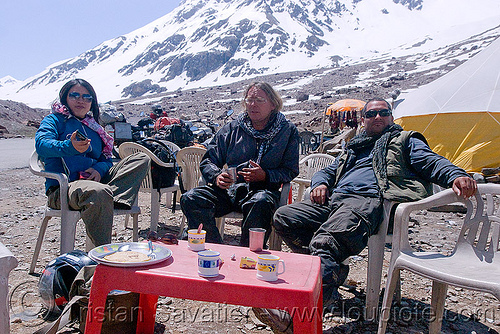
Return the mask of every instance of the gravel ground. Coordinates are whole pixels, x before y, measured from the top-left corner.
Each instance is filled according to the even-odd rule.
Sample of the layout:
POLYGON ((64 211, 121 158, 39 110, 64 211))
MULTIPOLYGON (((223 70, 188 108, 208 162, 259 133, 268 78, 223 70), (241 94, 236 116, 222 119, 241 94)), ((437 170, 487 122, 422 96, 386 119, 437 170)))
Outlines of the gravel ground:
MULTIPOLYGON (((40 319, 26 319, 21 314, 20 293, 27 291, 36 291, 37 278, 27 274, 45 202, 42 179, 31 174, 27 168, 5 170, 0 181, 0 241, 10 249, 19 261, 19 265, 10 273, 9 286, 13 292, 11 302, 13 309, 11 324, 12 333, 32 333, 42 325, 40 319)), ((156 321, 166 327, 165 333, 269 333, 270 329, 258 321, 249 308, 244 307, 161 297, 156 321), (227 314, 237 314, 237 317, 228 318, 227 314)), ((497 333, 500 329, 500 302, 490 295, 449 287, 446 303, 446 319, 443 325, 443 333, 497 333)), ((360 314, 364 306, 367 250, 350 260, 351 269, 347 284, 341 292, 344 299, 342 310, 338 313, 324 315, 324 333, 376 333, 376 324, 364 321, 360 314)), ((389 322, 388 333, 427 333, 427 323, 423 316, 430 302, 431 282, 403 271, 402 278, 402 305, 398 308, 393 308, 394 318, 389 322)), ((426 212, 419 212, 412 220, 411 230, 414 246, 427 250, 432 249, 450 252, 455 239, 451 232, 457 232, 462 214, 426 212)), ((59 244, 59 220, 53 219, 49 225, 36 272, 41 272, 43 266, 57 256, 59 244)), ((181 220, 180 209, 174 215, 162 204, 160 212, 160 229, 176 233, 181 220)), ((140 219, 140 227, 142 235, 147 231, 149 224, 150 207, 148 194, 140 193, 140 203, 143 213, 140 219)), ((114 241, 132 241, 132 230, 123 228, 123 217, 116 217, 114 241)), ((238 244, 238 221, 229 221, 226 225, 224 242, 231 244, 238 244)), ((80 222, 77 232, 77 248, 84 249, 85 233, 80 222)), ((35 293, 32 298, 24 303, 27 311, 40 305, 35 293)), ((390 255, 390 249, 386 248, 384 267, 386 272, 390 255)), ((66 326, 62 333, 78 333, 75 328, 66 326)))
MULTIPOLYGON (((390 63, 377 61, 338 68, 283 73, 258 78, 278 87, 286 103, 284 110, 300 130, 321 130, 321 116, 328 104, 342 98, 367 99, 374 96, 389 96, 390 91, 415 88, 435 79, 459 64, 449 55, 459 55, 469 49, 466 44, 438 51, 438 56, 446 60, 441 67, 414 72, 417 62, 429 62, 434 58, 427 54, 391 59, 390 63), (371 73, 372 82, 365 80, 362 85, 356 80, 362 73, 371 73), (311 78, 310 83, 295 89, 294 81, 311 78), (304 93, 309 93, 309 99, 299 103, 295 100, 304 93)), ((8 247, 19 260, 19 266, 10 274, 9 283, 11 291, 22 293, 36 291, 37 278, 27 274, 46 199, 42 179, 31 174, 27 168, 2 170, 0 184, 0 241, 8 247)), ((168 298, 160 298, 156 321, 166 326, 166 333, 269 333, 270 329, 257 320, 249 308, 168 298), (223 317, 230 312, 241 314, 236 321, 223 317)), ((443 333, 496 333, 500 331, 500 303, 493 296, 449 287, 445 308, 447 317, 443 324, 443 333)), ((219 116, 229 109, 240 110, 241 91, 249 81, 245 81, 227 85, 166 94, 160 102, 164 109, 169 110, 171 116, 193 120, 197 114, 213 114, 217 122, 223 122, 219 116)), ((350 260, 351 269, 346 288, 341 291, 344 301, 342 312, 335 314, 326 314, 324 318, 325 333, 376 333, 376 324, 366 322, 359 315, 364 304, 366 276, 367 250, 350 260)), ((430 281, 402 272, 402 303, 400 308, 393 308, 395 316, 389 323, 388 333, 427 333, 427 323, 422 315, 430 302, 430 281)), ((460 220, 460 214, 427 212, 417 215, 412 227, 413 244, 425 250, 437 249, 447 252, 451 251, 460 220)), ((33 135, 36 125, 48 111, 31 109, 17 102, 0 100, 0 124, 10 131, 3 136, 33 135)), ((11 333, 32 333, 41 326, 41 320, 22 317, 20 303, 21 297, 36 310, 40 301, 34 293, 31 301, 18 294, 12 294, 11 333)), ((59 245, 59 220, 54 218, 48 228, 36 271, 40 273, 44 265, 57 256, 59 245)), ((149 114, 152 102, 140 103, 130 100, 113 102, 130 121, 136 122, 141 111, 149 114)), ((160 229, 176 233, 181 220, 180 211, 173 214, 163 204, 160 211, 160 229)), ((141 233, 146 234, 149 224, 150 207, 148 194, 140 194, 141 215, 140 222, 141 233)), ((123 217, 116 217, 114 242, 131 241, 133 231, 123 228, 123 217)), ((224 242, 238 245, 239 227, 237 221, 226 223, 224 242)), ((76 248, 84 249, 85 233, 81 222, 77 231, 76 248)), ((384 273, 390 257, 390 249, 386 247, 384 273)), ((63 333, 77 333, 76 329, 66 327, 63 333)))

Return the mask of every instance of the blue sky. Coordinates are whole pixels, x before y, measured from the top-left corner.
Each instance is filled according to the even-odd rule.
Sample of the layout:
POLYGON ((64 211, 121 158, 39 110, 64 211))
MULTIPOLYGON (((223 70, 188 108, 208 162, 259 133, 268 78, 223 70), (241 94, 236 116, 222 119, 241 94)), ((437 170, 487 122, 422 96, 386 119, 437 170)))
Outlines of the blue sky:
POLYGON ((57 0, 4 0, 0 10, 0 78, 9 75, 19 80, 24 80, 43 71, 46 67, 55 62, 77 56, 85 51, 94 47, 107 40, 130 32, 145 25, 170 12, 179 5, 180 0, 93 0, 79 1, 57 0))

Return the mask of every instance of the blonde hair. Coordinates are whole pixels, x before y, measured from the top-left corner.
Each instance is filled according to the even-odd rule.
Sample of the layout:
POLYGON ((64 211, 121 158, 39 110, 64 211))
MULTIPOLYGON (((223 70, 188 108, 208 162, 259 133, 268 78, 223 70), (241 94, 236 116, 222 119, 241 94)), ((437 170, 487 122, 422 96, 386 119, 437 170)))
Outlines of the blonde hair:
POLYGON ((283 101, 281 97, 271 85, 265 82, 253 82, 245 90, 242 102, 244 108, 246 111, 246 105, 245 100, 247 96, 250 89, 254 87, 258 88, 264 91, 268 98, 274 106, 273 113, 276 113, 280 111, 283 107, 283 101))

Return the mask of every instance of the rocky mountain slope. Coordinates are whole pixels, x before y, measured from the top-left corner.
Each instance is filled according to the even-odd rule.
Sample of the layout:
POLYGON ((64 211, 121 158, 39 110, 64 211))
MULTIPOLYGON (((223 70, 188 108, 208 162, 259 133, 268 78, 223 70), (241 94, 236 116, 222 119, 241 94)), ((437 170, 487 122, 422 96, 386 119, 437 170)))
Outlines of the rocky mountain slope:
MULTIPOLYGON (((285 0, 184 0, 174 11, 135 31, 105 42, 78 56, 49 66, 45 71, 23 82, 7 84, 0 88, 0 97, 45 107, 65 81, 75 77, 83 77, 92 82, 105 100, 116 100, 202 87, 213 87, 250 79, 258 76, 297 71, 315 70, 349 66, 365 61, 383 60, 390 64, 393 58, 435 52, 442 48, 453 48, 454 44, 495 28, 498 24, 500 4, 492 0, 479 0, 473 10, 466 0, 446 0, 438 3, 424 0, 380 1, 357 0, 353 1, 285 0)), ((416 62, 418 69, 423 65, 416 62)))
MULTIPOLYGON (((179 90, 140 97, 111 101, 127 118, 133 124, 140 118, 141 113, 149 114, 152 105, 159 104, 173 116, 188 120, 199 117, 195 115, 212 115, 220 124, 223 113, 232 109, 237 113, 242 110, 240 103, 245 86, 251 81, 260 80, 269 82, 279 91, 285 101, 284 112, 300 129, 320 130, 322 114, 329 104, 343 98, 355 98, 365 100, 377 96, 390 98, 390 93, 395 90, 405 91, 413 89, 432 81, 458 66, 464 61, 480 51, 500 35, 500 27, 452 45, 441 48, 432 52, 392 58, 388 61, 383 59, 361 62, 350 65, 264 75, 228 84, 194 89, 179 90)), ((36 128, 27 125, 28 121, 40 121, 43 116, 48 113, 48 109, 33 109, 24 104, 0 99, 0 126, 4 126, 11 135, 24 135, 33 133, 36 128)), ((97 90, 99 100, 103 103, 101 91, 97 90)))
POLYGON ((0 100, 0 137, 29 136, 33 136, 42 118, 47 114, 47 110, 37 109, 31 108, 26 105, 25 104, 8 100, 0 100))

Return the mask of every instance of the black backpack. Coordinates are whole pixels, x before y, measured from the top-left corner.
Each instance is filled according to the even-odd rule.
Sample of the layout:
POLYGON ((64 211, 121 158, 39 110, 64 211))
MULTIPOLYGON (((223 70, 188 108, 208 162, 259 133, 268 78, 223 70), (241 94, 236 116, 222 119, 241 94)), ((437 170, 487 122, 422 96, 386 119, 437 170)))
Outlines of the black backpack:
MULTIPOLYGON (((160 188, 164 188, 169 187, 173 185, 177 176, 178 169, 176 161, 175 154, 168 146, 161 141, 156 139, 150 138, 145 138, 137 143, 147 148, 159 158, 162 162, 169 163, 173 163, 173 167, 163 167, 152 161, 151 166, 151 171, 153 187, 155 189, 160 190, 160 188)), ((174 199, 175 202, 175 196, 174 199)))
POLYGON ((181 120, 181 124, 172 124, 164 127, 165 132, 165 139, 176 144, 181 148, 188 147, 195 137, 187 124, 181 120))

